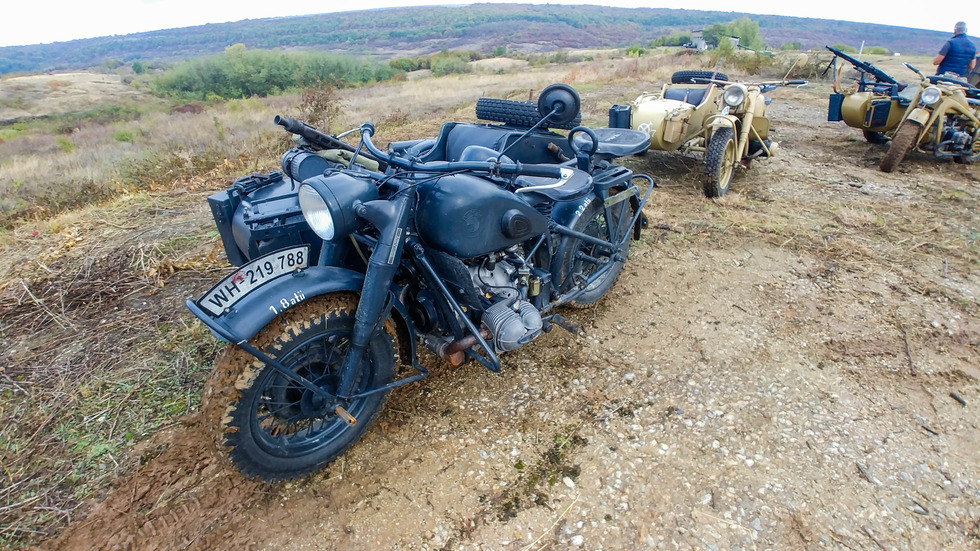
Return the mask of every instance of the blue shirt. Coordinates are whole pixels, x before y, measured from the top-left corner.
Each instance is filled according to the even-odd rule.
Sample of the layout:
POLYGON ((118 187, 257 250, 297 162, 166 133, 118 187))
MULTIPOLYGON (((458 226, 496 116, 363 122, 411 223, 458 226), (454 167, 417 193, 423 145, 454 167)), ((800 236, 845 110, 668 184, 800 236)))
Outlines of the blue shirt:
POLYGON ((939 65, 936 74, 940 75, 946 72, 952 72, 964 77, 968 71, 968 63, 976 57, 976 47, 967 37, 966 33, 956 34, 956 35, 945 43, 938 54, 945 56, 939 65))

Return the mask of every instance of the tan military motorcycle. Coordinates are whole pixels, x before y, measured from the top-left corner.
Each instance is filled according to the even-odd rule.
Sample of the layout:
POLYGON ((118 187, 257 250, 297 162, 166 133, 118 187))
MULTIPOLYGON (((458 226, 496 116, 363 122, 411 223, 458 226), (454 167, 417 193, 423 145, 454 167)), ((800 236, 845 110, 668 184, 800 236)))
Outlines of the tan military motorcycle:
POLYGON ((917 73, 921 79, 921 84, 896 130, 888 149, 879 166, 883 172, 892 172, 912 149, 930 153, 937 158, 952 158, 955 163, 972 163, 980 159, 980 90, 964 81, 937 75, 926 76, 910 64, 905 63, 906 67, 917 73))
POLYGON ((833 68, 833 92, 829 95, 828 121, 842 121, 849 127, 861 129, 866 140, 871 143, 887 143, 901 121, 910 102, 916 91, 916 86, 898 82, 895 78, 868 62, 861 61, 836 48, 825 46, 834 55, 823 74, 833 68), (838 58, 848 62, 860 74, 852 85, 845 85, 842 81, 842 74, 847 65, 837 63, 838 58))
POLYGON ((670 84, 665 84, 659 94, 644 93, 627 106, 615 105, 610 108, 609 126, 615 128, 629 128, 644 131, 650 136, 650 149, 663 151, 700 152, 704 153, 705 171, 702 188, 707 197, 719 197, 728 192, 737 165, 748 168, 752 160, 759 157, 771 157, 777 152, 778 144, 769 140, 770 122, 766 111, 771 100, 762 94, 782 85, 807 85, 806 80, 787 80, 764 82, 731 82, 725 74, 709 71, 688 70, 674 73, 670 84))

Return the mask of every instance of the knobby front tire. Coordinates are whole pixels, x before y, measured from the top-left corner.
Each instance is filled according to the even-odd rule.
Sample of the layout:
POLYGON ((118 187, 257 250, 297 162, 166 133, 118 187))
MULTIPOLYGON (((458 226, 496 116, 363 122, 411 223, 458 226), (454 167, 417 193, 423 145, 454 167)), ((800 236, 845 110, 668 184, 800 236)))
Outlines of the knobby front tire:
MULTIPOLYGON (((312 394, 253 357, 232 346, 218 361, 205 393, 208 406, 203 408, 208 422, 216 431, 216 440, 225 450, 237 468, 246 476, 271 482, 296 478, 322 469, 360 439, 381 409, 388 393, 380 393, 354 400, 346 405, 346 410, 358 420, 351 428, 331 410, 318 406, 312 394)), ((251 342, 295 372, 334 393, 339 381, 338 374, 349 344, 355 320, 357 297, 351 294, 336 294, 311 299, 281 314, 258 333, 251 342)), ((392 338, 383 330, 372 339, 366 350, 354 392, 362 392, 390 382, 394 376, 395 356, 392 338)))
POLYGON ((892 139, 888 150, 882 160, 879 166, 880 170, 887 173, 894 171, 907 154, 914 146, 918 140, 922 129, 922 125, 911 120, 906 120, 901 125, 896 132, 892 139))

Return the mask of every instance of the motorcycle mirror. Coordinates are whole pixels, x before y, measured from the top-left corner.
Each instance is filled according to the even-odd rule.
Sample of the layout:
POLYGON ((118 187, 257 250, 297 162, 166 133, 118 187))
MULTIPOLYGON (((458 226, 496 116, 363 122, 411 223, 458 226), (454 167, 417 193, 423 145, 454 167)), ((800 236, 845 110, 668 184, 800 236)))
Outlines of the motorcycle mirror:
POLYGON ((580 97, 571 86, 564 84, 551 84, 540 93, 537 106, 539 115, 543 118, 547 118, 547 122, 554 125, 565 124, 572 121, 579 113, 581 105, 580 97))

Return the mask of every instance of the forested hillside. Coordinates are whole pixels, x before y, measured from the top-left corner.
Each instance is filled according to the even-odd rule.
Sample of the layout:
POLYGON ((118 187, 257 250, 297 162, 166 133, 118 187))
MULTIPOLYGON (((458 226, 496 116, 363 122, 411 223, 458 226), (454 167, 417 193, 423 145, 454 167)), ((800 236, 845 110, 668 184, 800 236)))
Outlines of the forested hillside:
POLYGON ((502 47, 512 51, 537 52, 565 49, 644 45, 661 36, 679 31, 691 31, 746 15, 758 22, 765 44, 773 48, 792 43, 807 48, 839 43, 859 46, 862 41, 896 52, 927 55, 937 49, 946 34, 939 32, 861 23, 709 11, 640 8, 632 9, 591 6, 480 4, 469 6, 395 8, 295 17, 249 20, 56 43, 0 48, 0 73, 79 69, 133 62, 166 62, 220 52, 227 46, 240 43, 251 49, 308 49, 387 58, 433 53, 446 49, 467 49, 488 52, 502 47))

